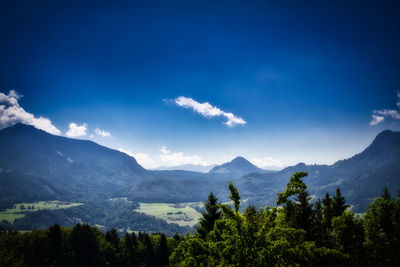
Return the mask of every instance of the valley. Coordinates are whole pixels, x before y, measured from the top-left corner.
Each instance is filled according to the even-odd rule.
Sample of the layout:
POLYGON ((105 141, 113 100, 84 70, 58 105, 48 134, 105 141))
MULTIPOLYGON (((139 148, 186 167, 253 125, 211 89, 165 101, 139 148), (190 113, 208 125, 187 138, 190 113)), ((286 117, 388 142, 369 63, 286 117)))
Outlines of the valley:
POLYGON ((15 219, 23 218, 27 213, 32 213, 41 210, 50 210, 65 209, 79 206, 84 204, 82 203, 72 203, 61 201, 53 200, 55 201, 41 201, 29 203, 22 203, 14 204, 13 207, 4 211, 0 211, 0 221, 5 220, 11 223, 13 223, 15 219))
POLYGON ((170 234, 189 232, 193 231, 202 210, 201 203, 211 191, 223 202, 229 202, 228 182, 232 181, 242 194, 242 209, 249 205, 258 207, 275 206, 276 195, 284 189, 288 179, 294 173, 300 171, 309 173, 305 180, 309 187, 309 191, 315 200, 324 197, 326 192, 333 192, 339 186, 354 212, 364 212, 372 199, 380 195, 384 186, 397 191, 400 187, 398 176, 400 172, 400 132, 382 131, 364 151, 348 159, 339 161, 332 165, 308 165, 301 163, 276 171, 261 170, 242 157, 238 157, 229 162, 213 167, 209 172, 201 172, 178 170, 148 170, 139 165, 134 158, 124 153, 101 146, 91 141, 79 140, 52 135, 31 126, 19 124, 0 131, 0 187, 4 190, 0 190, 0 226, 6 229, 28 230, 33 229, 43 229, 54 223, 71 226, 79 222, 94 225, 102 225, 106 229, 115 228, 121 231, 162 231, 170 234), (21 211, 22 204, 26 209, 21 211))
POLYGON ((197 223, 202 214, 197 210, 200 210, 203 206, 201 202, 195 202, 191 203, 178 203, 174 204, 168 203, 139 203, 140 207, 135 211, 143 213, 163 220, 169 223, 175 223, 181 226, 189 226, 194 227, 197 223))

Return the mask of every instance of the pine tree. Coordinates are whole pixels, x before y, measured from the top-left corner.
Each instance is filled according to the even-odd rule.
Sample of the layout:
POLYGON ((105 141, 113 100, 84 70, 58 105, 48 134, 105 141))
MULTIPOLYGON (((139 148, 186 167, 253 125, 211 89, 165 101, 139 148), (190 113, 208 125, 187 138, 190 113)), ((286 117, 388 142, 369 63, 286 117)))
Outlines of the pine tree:
POLYGON ((118 248, 119 242, 119 240, 118 233, 116 229, 112 228, 111 230, 106 232, 106 237, 105 235, 106 240, 112 244, 115 248, 118 248))
POLYGON ((163 266, 168 266, 169 262, 169 251, 166 236, 163 234, 160 235, 160 239, 158 255, 160 259, 160 266, 165 267, 163 266))
POLYGON ((336 194, 333 198, 332 205, 332 213, 334 217, 339 216, 340 216, 344 213, 343 212, 350 206, 345 204, 345 200, 344 196, 341 195, 341 192, 339 188, 336 189, 336 194))
POLYGON ((58 224, 54 224, 56 225, 50 227, 47 234, 48 235, 49 245, 49 256, 48 254, 50 264, 56 266, 57 266, 57 261, 59 258, 61 253, 62 247, 62 239, 60 226, 58 224))
POLYGON ((199 222, 199 227, 197 228, 197 232, 200 236, 201 238, 205 240, 208 233, 213 229, 215 221, 221 218, 220 204, 217 197, 211 192, 209 195, 207 200, 202 202, 206 210, 202 212, 202 217, 199 222))
POLYGON ((333 215, 332 199, 330 197, 329 193, 327 192, 325 197, 322 202, 323 204, 323 211, 324 223, 326 227, 327 228, 331 228, 331 222, 333 215))
POLYGON ((153 245, 148 234, 142 234, 144 240, 143 241, 145 247, 144 254, 144 259, 146 263, 147 266, 154 266, 153 262, 154 260, 154 252, 153 245))
POLYGON ((306 240, 310 240, 311 232, 312 217, 313 213, 312 206, 309 202, 311 198, 306 190, 300 192, 296 198, 297 204, 296 202, 295 215, 295 223, 294 227, 302 229, 306 231, 306 240))

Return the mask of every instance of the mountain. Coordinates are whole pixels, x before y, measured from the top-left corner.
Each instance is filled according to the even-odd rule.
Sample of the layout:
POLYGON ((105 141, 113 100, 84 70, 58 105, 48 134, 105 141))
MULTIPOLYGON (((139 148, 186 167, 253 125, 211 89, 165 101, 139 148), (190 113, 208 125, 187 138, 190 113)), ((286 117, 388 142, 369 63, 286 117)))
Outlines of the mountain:
POLYGON ((248 203, 259 206, 274 205, 277 193, 283 190, 291 175, 297 171, 307 171, 309 176, 304 179, 313 198, 323 197, 327 191, 333 193, 338 185, 350 204, 354 205, 354 210, 362 212, 373 198, 379 196, 385 185, 395 194, 400 188, 400 132, 382 131, 364 151, 348 159, 339 161, 331 165, 307 165, 303 163, 288 167, 280 171, 268 172, 258 168, 242 157, 238 157, 230 162, 214 167, 207 173, 179 170, 147 170, 140 166, 134 158, 118 151, 107 148, 90 141, 73 139, 52 135, 31 126, 19 124, 0 131, 0 195, 0 209, 15 203, 43 200, 61 200, 77 202, 84 202, 95 199, 106 199, 110 197, 127 197, 129 201, 142 202, 188 202, 204 200, 211 191, 224 200, 228 198, 227 183, 231 180, 236 184, 243 198, 248 200, 248 203))
POLYGON ((398 194, 400 187, 400 132, 386 130, 377 135, 373 142, 362 152, 348 159, 339 161, 332 165, 308 165, 301 163, 295 166, 288 167, 280 171, 272 173, 254 173, 242 176, 238 181, 239 188, 245 197, 250 197, 254 203, 259 205, 266 204, 273 205, 276 198, 276 193, 283 190, 289 178, 295 171, 304 171, 309 173, 305 180, 311 194, 315 197, 323 197, 327 191, 332 195, 337 187, 340 187, 342 192, 346 197, 348 203, 352 204, 355 211, 364 211, 373 198, 379 196, 386 185, 393 194, 398 194))
POLYGON ((155 169, 153 170, 180 170, 196 172, 201 172, 205 173, 210 171, 212 168, 216 166, 217 165, 205 165, 207 166, 202 165, 188 164, 183 164, 185 165, 181 165, 170 167, 166 166, 162 166, 155 169))
POLYGON ((209 173, 218 173, 229 174, 237 176, 240 176, 244 174, 255 172, 263 172, 263 170, 257 167, 244 158, 242 157, 236 157, 236 158, 229 162, 216 166, 209 171, 209 173))
POLYGON ((102 195, 106 196, 146 178, 148 172, 132 157, 118 151, 101 146, 91 141, 72 139, 53 135, 25 124, 18 124, 0 131, 0 189, 0 203, 13 203, 26 201, 47 200, 85 200, 102 195))

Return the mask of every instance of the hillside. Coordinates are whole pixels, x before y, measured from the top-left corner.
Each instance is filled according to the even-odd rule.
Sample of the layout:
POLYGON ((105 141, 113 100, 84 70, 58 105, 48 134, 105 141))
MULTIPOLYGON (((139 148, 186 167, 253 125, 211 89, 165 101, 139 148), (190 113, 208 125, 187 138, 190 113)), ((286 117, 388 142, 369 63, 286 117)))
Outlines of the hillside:
POLYGON ((0 131, 0 187, 4 189, 0 191, 0 203, 9 202, 16 203, 20 202, 53 199, 81 201, 102 195, 107 196, 124 187, 132 184, 146 177, 147 171, 137 163, 135 159, 123 153, 99 145, 91 141, 73 139, 52 135, 28 125, 18 124, 0 131))
POLYGON ((363 211, 371 199, 379 195, 384 186, 388 186, 395 193, 400 187, 400 132, 386 131, 379 134, 371 144, 362 152, 349 159, 339 161, 332 165, 306 165, 302 163, 274 172, 267 172, 255 166, 241 156, 231 161, 216 167, 206 173, 177 170, 149 171, 140 166, 134 158, 118 151, 107 148, 90 141, 73 139, 52 135, 28 125, 18 124, 0 131, 0 185, 3 189, 0 193, 0 203, 3 208, 15 203, 44 200, 63 200, 77 202, 84 202, 91 199, 105 199, 109 197, 125 197, 136 202, 166 202, 170 203, 200 201, 206 198, 211 191, 220 196, 227 196, 227 183, 231 180, 237 185, 244 198, 256 206, 273 205, 277 192, 282 191, 288 178, 296 171, 306 171, 310 174, 306 179, 310 193, 316 197, 322 197, 327 191, 333 192, 337 186, 340 186, 349 203, 354 205, 355 210, 363 211))
POLYGON ((251 197, 255 204, 260 204, 265 203, 272 204, 277 192, 281 191, 285 186, 286 179, 295 171, 304 171, 308 172, 308 176, 305 180, 309 188, 310 193, 317 197, 321 197, 327 192, 333 193, 336 187, 340 187, 350 204, 354 205, 354 210, 359 211, 364 211, 373 198, 379 196, 386 185, 395 195, 400 188, 400 132, 386 131, 380 132, 368 148, 362 152, 348 159, 339 161, 332 165, 308 165, 301 163, 295 166, 288 167, 280 171, 273 173, 255 173, 246 175, 239 179, 238 184, 247 197, 251 197))

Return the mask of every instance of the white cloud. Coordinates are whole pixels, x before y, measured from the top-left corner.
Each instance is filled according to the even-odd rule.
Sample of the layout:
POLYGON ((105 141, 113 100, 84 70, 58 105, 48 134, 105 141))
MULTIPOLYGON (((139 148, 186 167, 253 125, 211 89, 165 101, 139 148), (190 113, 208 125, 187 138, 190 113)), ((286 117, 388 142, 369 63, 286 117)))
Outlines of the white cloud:
POLYGON ((373 126, 372 125, 380 124, 379 123, 384 121, 384 117, 382 116, 380 116, 372 114, 371 116, 372 118, 369 124, 369 125, 373 126))
POLYGON ((19 94, 14 90, 10 90, 8 94, 0 93, 0 128, 4 128, 20 123, 31 125, 37 128, 45 131, 52 134, 59 135, 61 134, 61 131, 55 127, 52 123, 50 119, 41 116, 37 117, 30 113, 25 111, 19 104, 18 101, 23 96, 19 94))
POLYGON ((246 121, 239 117, 237 117, 232 113, 230 113, 223 111, 217 107, 213 106, 209 103, 208 102, 200 103, 196 101, 191 98, 181 96, 175 99, 175 103, 180 106, 186 108, 190 108, 192 109, 196 112, 208 118, 219 116, 224 116, 227 120, 227 121, 223 123, 229 127, 233 127, 237 125, 245 125, 246 121))
POLYGON ((276 167, 280 168, 284 166, 284 165, 280 160, 269 157, 264 157, 260 158, 252 158, 250 161, 255 165, 261 168, 267 168, 276 167))
POLYGON ((166 146, 162 146, 160 150, 161 152, 161 153, 165 154, 169 154, 170 152, 167 148, 166 146))
POLYGON ((75 123, 70 123, 69 125, 69 129, 66 133, 66 136, 71 137, 76 137, 85 136, 86 134, 87 128, 87 124, 84 124, 80 125, 80 126, 75 123))
POLYGON ((96 134, 103 137, 111 137, 111 133, 104 130, 102 130, 98 128, 96 128, 95 131, 96 134))
POLYGON ((133 153, 132 151, 123 149, 124 148, 118 148, 119 151, 124 153, 130 156, 135 158, 139 164, 147 168, 151 167, 154 163, 153 159, 147 154, 145 153, 133 153))
MULTIPOLYGON (((371 115, 372 119, 369 124, 370 125, 375 125, 380 123, 384 121, 385 117, 389 117, 396 120, 400 120, 400 111, 398 110, 388 109, 385 109, 381 110, 375 110, 371 113, 374 113, 371 115)), ((400 109, 400 91, 397 91, 397 100, 396 104, 400 109)))
POLYGON ((398 110, 389 110, 386 109, 382 110, 374 110, 373 113, 379 115, 390 117, 397 120, 400 119, 400 114, 398 110))
POLYGON ((164 166, 171 167, 186 164, 202 165, 205 166, 209 164, 200 157, 196 155, 186 155, 185 156, 183 152, 172 152, 168 150, 164 145, 160 150, 161 154, 159 155, 160 159, 164 166))

